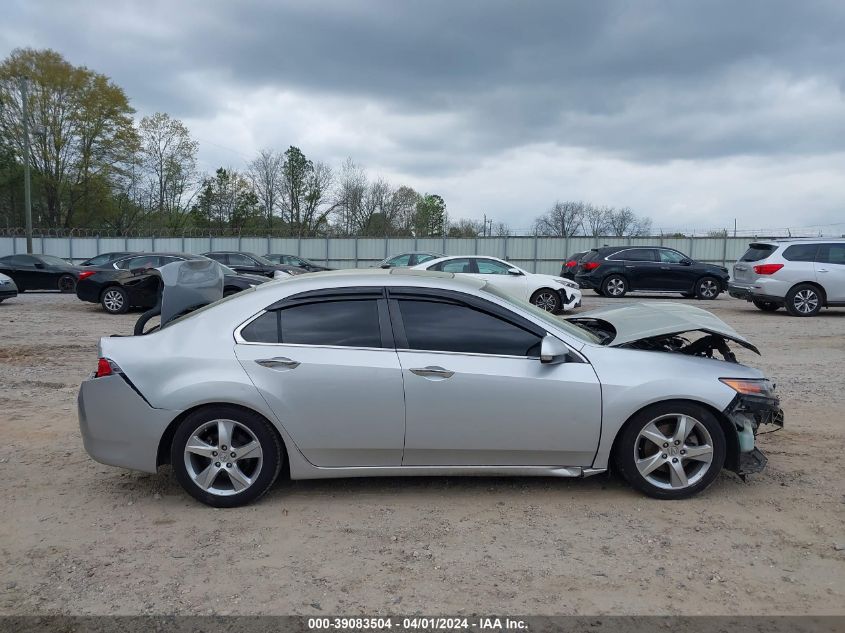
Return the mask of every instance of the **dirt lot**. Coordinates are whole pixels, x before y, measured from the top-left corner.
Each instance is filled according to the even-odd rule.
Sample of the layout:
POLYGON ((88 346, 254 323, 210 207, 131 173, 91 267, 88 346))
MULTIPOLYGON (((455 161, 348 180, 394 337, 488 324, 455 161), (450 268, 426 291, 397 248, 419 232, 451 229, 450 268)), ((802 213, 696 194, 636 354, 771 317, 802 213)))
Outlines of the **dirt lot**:
MULTIPOLYGON (((759 312, 748 304, 725 297, 705 305, 761 347, 762 359, 741 349, 741 360, 758 365, 777 381, 786 414, 786 429, 759 438, 770 459, 767 471, 744 482, 724 473, 708 491, 691 502, 650 501, 605 475, 585 480, 470 478, 378 479, 280 483, 256 506, 226 511, 202 507, 181 491, 168 469, 154 476, 103 466, 92 461, 83 450, 74 406, 78 384, 95 367, 98 336, 130 332, 137 314, 114 318, 72 296, 29 293, 0 305, 0 473, 3 481, 4 517, 0 524, 0 614, 59 613, 73 614, 208 613, 324 614, 473 613, 568 614, 629 613, 754 614, 845 613, 845 469, 841 460, 845 434, 845 309, 806 320, 759 312)), ((587 293, 586 308, 608 301, 587 293)))

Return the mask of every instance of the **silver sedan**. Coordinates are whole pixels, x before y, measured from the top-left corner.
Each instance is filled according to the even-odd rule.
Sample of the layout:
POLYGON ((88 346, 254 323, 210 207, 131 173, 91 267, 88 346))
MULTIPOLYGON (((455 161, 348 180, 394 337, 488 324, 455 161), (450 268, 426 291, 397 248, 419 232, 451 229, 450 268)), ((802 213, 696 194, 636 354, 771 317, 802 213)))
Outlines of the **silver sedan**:
POLYGON ((456 278, 451 274, 395 269, 320 273, 262 285, 170 321, 152 334, 101 339, 97 370, 79 389, 79 420, 86 451, 101 463, 152 472, 168 462, 187 492, 209 506, 230 507, 252 502, 268 490, 285 466, 293 479, 369 476, 471 474, 585 477, 614 468, 636 489, 660 499, 682 499, 706 489, 724 467, 742 475, 762 469, 767 458, 754 446, 758 425, 783 422, 773 387, 760 371, 737 363, 729 344, 755 347, 711 313, 681 304, 625 304, 561 320, 476 278, 456 278))

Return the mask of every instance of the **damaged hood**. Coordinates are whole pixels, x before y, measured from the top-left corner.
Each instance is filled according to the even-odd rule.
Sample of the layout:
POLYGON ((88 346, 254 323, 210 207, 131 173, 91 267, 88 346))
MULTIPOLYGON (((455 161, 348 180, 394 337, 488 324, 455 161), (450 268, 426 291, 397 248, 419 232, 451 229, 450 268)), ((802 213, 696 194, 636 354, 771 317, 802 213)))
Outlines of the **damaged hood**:
POLYGON ((583 320, 596 320, 603 321, 611 325, 616 333, 609 346, 620 346, 637 341, 661 336, 676 335, 695 331, 718 335, 735 342, 758 354, 759 350, 753 344, 716 316, 703 309, 679 303, 665 302, 639 303, 605 307, 579 314, 569 320, 576 322, 583 320))

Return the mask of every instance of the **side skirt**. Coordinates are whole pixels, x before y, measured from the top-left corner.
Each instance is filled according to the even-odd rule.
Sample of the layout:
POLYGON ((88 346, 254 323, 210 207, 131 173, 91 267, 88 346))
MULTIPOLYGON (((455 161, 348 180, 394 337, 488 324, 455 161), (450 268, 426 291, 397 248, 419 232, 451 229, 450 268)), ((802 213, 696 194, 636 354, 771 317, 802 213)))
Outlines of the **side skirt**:
POLYGON ((603 472, 607 469, 597 469, 577 467, 547 466, 406 466, 325 468, 312 466, 306 469, 291 469, 291 479, 349 478, 354 477, 417 476, 479 476, 483 477, 504 476, 532 476, 569 478, 590 476, 603 472))

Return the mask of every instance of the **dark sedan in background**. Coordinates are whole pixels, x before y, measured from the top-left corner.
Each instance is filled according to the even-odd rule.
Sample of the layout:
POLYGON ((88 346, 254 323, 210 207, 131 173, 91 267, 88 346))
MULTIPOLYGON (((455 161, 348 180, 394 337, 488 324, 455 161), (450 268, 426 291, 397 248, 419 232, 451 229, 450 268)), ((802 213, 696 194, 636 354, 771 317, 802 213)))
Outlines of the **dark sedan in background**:
POLYGON ((207 257, 227 266, 240 274, 248 274, 261 275, 272 278, 280 276, 295 275, 309 272, 304 269, 288 265, 275 263, 252 253, 228 251, 217 251, 202 254, 207 257), (284 273, 277 276, 277 272, 284 273))
MULTIPOLYGON (((176 261, 207 259, 201 256, 178 253, 134 256, 113 262, 113 268, 85 271, 76 288, 77 297, 81 300, 93 303, 100 303, 104 310, 111 314, 123 314, 131 308, 148 309, 156 305, 160 280, 158 276, 151 273, 150 270, 176 261)), ((266 276, 246 275, 238 274, 224 266, 224 297, 269 281, 266 276)))
POLYGON ((17 287, 12 279, 4 274, 0 273, 0 304, 3 300, 16 297, 18 293, 17 287))
POLYGON ((676 292, 688 297, 711 300, 727 289, 729 271, 721 266, 696 261, 676 250, 663 247, 627 247, 606 247, 593 249, 581 258, 576 269, 575 280, 582 288, 590 288, 607 297, 621 297, 631 291, 676 292))
POLYGON ((5 274, 13 280, 19 292, 24 292, 28 290, 58 290, 62 292, 69 293, 75 290, 81 269, 60 258, 49 255, 38 255, 18 254, 0 258, 0 273, 5 274))

